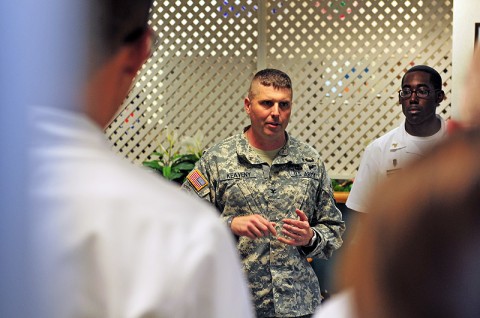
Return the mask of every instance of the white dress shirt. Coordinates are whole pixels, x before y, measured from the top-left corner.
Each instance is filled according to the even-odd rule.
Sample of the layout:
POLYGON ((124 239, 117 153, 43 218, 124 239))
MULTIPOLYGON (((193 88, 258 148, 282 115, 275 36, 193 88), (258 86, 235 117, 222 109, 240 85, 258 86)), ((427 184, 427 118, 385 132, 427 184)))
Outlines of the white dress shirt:
POLYGON ((446 136, 446 127, 445 122, 440 116, 436 116, 441 120, 441 127, 439 131, 433 135, 428 137, 419 137, 408 134, 405 129, 405 121, 398 127, 392 130, 375 140, 367 146, 364 153, 350 193, 346 202, 347 207, 359 212, 367 212, 368 208, 367 203, 372 190, 377 186, 380 181, 404 168, 408 163, 423 156, 425 152, 434 146, 446 136))
POLYGON ((206 203, 195 199, 155 174, 133 165, 112 152, 103 131, 85 116, 71 111, 35 107, 30 117, 35 127, 33 146, 34 171, 31 182, 34 203, 31 208, 37 212, 35 227, 36 256, 38 271, 35 275, 39 287, 43 292, 40 299, 41 311, 53 317, 253 317, 253 311, 247 286, 233 238, 214 210, 206 203))

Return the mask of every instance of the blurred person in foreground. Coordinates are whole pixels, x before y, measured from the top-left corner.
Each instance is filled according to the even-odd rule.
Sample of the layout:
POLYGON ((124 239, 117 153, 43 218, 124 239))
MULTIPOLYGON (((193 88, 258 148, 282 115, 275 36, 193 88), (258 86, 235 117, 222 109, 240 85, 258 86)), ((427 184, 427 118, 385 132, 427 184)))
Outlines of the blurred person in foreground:
POLYGON ((248 94, 244 101, 244 108, 251 122, 242 132, 223 141, 207 150, 187 178, 183 187, 210 202, 219 210, 222 219, 238 240, 237 244, 255 303, 257 317, 308 317, 313 313, 321 298, 318 280, 306 257, 317 256, 327 258, 342 245, 341 236, 345 228, 340 211, 335 206, 330 180, 318 152, 308 145, 290 136, 286 131, 292 109, 292 84, 288 75, 277 69, 265 69, 256 73, 251 82, 248 94))
POLYGON ((351 288, 350 299, 353 311, 358 318, 395 317, 463 317, 480 317, 480 304, 477 299, 480 294, 480 239, 480 151, 480 131, 477 127, 470 130, 457 132, 426 157, 418 161, 405 172, 383 184, 384 194, 378 197, 368 216, 361 226, 357 244, 347 254, 340 274, 343 285, 351 288))
POLYGON ((444 138, 446 134, 446 128, 445 121, 436 113, 436 109, 445 98, 445 94, 442 88, 442 80, 440 74, 432 68, 424 65, 418 65, 409 69, 403 76, 399 93, 399 100, 405 119, 400 126, 377 139, 367 146, 364 153, 350 193, 345 205, 350 209, 359 212, 367 212, 370 208, 367 204, 368 197, 372 189, 376 187, 380 181, 404 168, 406 164, 423 156, 425 152, 444 138))
POLYGON ((463 99, 460 103, 458 113, 458 118, 451 119, 447 121, 447 127, 449 131, 453 133, 459 129, 466 129, 472 127, 480 127, 480 43, 477 43, 464 83, 463 99))
POLYGON ((37 272, 35 278, 42 293, 39 297, 39 314, 50 317, 253 317, 253 312, 246 282, 232 237, 211 207, 200 200, 195 200, 169 183, 113 154, 102 129, 109 123, 124 99, 138 70, 150 53, 153 32, 147 24, 151 0, 95 0, 90 2, 90 17, 83 22, 91 27, 90 41, 78 47, 87 52, 86 79, 75 91, 80 100, 79 105, 37 105, 32 108, 30 119, 35 133, 31 158, 35 165, 33 176, 32 208, 36 210, 35 247, 37 272))

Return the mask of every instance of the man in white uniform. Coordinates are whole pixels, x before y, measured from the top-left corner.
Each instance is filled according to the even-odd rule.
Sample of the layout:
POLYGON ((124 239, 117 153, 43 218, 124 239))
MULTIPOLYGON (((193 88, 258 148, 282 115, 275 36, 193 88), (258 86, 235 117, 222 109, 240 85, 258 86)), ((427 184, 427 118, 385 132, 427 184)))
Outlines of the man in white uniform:
POLYGON ((111 152, 102 129, 109 123, 128 91, 136 73, 150 53, 152 31, 147 25, 150 0, 94 1, 91 18, 84 23, 93 27, 90 42, 80 46, 88 53, 87 79, 75 92, 81 98, 80 107, 57 107, 49 105, 33 106, 30 118, 34 134, 32 157, 35 167, 32 177, 32 208, 37 216, 34 230, 37 289, 43 291, 38 300, 38 317, 253 317, 253 312, 249 294, 232 236, 211 207, 185 193, 153 174, 134 166, 111 152))
POLYGON ((442 80, 440 74, 432 68, 424 65, 418 65, 409 69, 402 78, 402 86, 399 92, 399 102, 402 106, 402 111, 405 116, 405 121, 398 127, 372 142, 365 150, 351 191, 345 205, 350 209, 359 212, 367 212, 369 208, 366 203, 371 191, 381 180, 403 168, 406 163, 419 158, 430 148, 444 138, 446 131, 444 120, 436 114, 436 108, 445 97, 442 87, 442 80))

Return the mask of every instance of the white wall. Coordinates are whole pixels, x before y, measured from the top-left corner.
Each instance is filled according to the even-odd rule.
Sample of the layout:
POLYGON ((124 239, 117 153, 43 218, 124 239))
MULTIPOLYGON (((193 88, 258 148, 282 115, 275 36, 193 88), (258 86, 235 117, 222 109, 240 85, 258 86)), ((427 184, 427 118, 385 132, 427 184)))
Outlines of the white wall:
POLYGON ((480 0, 455 0, 453 3, 453 37, 452 68, 452 94, 451 98, 452 106, 452 117, 458 118, 458 106, 462 99, 464 83, 466 74, 474 48, 475 21, 480 23, 480 0))

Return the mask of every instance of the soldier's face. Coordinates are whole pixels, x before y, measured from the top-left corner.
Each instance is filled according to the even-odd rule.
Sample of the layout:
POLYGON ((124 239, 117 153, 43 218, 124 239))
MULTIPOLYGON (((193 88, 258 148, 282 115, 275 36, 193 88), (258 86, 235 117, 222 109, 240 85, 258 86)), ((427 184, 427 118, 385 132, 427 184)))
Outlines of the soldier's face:
POLYGON ((265 140, 283 140, 285 130, 288 124, 291 112, 292 104, 292 93, 291 89, 276 89, 271 86, 265 86, 255 82, 252 86, 252 95, 251 99, 245 98, 245 109, 250 118, 253 132, 257 138, 265 140))

